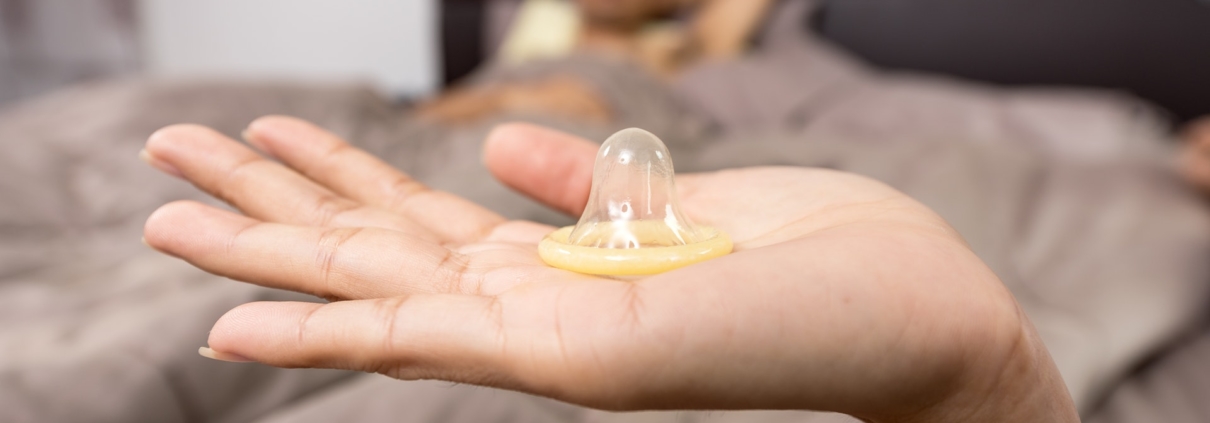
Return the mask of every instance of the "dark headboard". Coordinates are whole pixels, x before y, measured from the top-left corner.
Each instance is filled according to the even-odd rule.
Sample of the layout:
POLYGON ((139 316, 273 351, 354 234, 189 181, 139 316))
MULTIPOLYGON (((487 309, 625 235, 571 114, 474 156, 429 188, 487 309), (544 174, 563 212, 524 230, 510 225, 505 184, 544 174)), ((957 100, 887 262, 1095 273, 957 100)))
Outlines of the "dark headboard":
POLYGON ((442 0, 440 3, 441 55, 443 82, 447 86, 468 75, 491 56, 504 37, 511 21, 522 0, 442 0))

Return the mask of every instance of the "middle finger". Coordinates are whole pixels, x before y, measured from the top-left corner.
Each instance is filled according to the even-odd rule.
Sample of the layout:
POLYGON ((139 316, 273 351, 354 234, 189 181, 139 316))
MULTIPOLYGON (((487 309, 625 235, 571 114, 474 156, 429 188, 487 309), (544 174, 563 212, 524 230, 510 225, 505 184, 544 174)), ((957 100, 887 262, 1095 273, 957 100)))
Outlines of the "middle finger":
POLYGON ((145 148, 152 160, 167 164, 175 169, 185 178, 204 191, 232 205, 253 218, 274 222, 331 227, 377 227, 397 230, 432 241, 437 237, 430 231, 406 217, 374 207, 370 207, 338 195, 278 163, 268 160, 241 144, 211 129, 193 125, 177 125, 160 130, 149 139, 145 148))

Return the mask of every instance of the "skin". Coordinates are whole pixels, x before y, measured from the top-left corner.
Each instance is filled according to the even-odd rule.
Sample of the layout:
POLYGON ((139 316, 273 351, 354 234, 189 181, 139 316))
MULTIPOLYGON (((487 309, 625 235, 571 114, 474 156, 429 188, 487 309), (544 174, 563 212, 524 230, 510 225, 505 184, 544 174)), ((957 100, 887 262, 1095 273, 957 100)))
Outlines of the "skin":
POLYGON ((448 124, 473 122, 487 116, 506 111, 517 113, 529 113, 568 118, 593 123, 605 123, 612 119, 614 113, 592 86, 580 79, 567 75, 557 75, 543 80, 531 82, 454 88, 444 93, 438 98, 424 104, 416 110, 418 117, 448 124))
POLYGON ((1185 130, 1183 147, 1180 157, 1180 167, 1182 175, 1187 181, 1204 192, 1210 195, 1210 115, 1190 124, 1185 130))
POLYGON ((677 1, 615 0, 579 0, 578 5, 584 22, 578 47, 583 50, 634 59, 658 75, 668 78, 675 77, 679 72, 700 62, 729 60, 741 55, 747 48, 747 44, 772 5, 772 0, 681 0, 677 1), (663 16, 673 14, 678 10, 690 11, 692 15, 685 30, 643 31, 644 26, 663 16))
POLYGON ((612 31, 621 33, 637 31, 646 23, 651 20, 671 13, 691 2, 680 0, 575 0, 585 22, 586 26, 604 31, 612 31))
MULTIPOLYGON (((631 60, 641 64, 655 75, 670 79, 697 63, 732 59, 743 53, 752 34, 767 12, 771 0, 580 0, 578 4, 584 21, 577 48, 597 54, 631 60), (693 9, 693 17, 687 30, 641 31, 645 24, 681 9, 693 9)), ((558 75, 539 81, 496 85, 456 87, 423 104, 417 111, 420 117, 447 124, 469 123, 501 112, 532 113, 569 118, 592 123, 604 123, 612 120, 613 114, 607 103, 590 84, 573 75, 558 75)))
MULTIPOLYGON (((255 284, 303 292, 334 300, 327 304, 263 302, 243 305, 225 314, 210 332, 208 356, 229 361, 253 361, 273 366, 353 369, 404 379, 435 379, 518 390, 600 409, 808 409, 844 412, 872 422, 1078 422, 1073 405, 1048 353, 1009 292, 945 222, 927 208, 885 185, 856 175, 808 168, 751 168, 677 177, 685 215, 728 232, 737 244, 734 254, 629 283, 550 268, 537 258, 536 243, 555 227, 509 220, 454 195, 432 190, 314 125, 287 117, 267 117, 254 122, 245 134, 250 144, 279 163, 202 126, 172 126, 152 135, 142 156, 153 166, 183 178, 242 211, 242 215, 191 202, 168 203, 149 218, 144 234, 149 245, 212 273, 255 284)), ((485 163, 500 181, 557 209, 576 215, 587 201, 596 144, 529 124, 498 127, 485 143, 485 163)))

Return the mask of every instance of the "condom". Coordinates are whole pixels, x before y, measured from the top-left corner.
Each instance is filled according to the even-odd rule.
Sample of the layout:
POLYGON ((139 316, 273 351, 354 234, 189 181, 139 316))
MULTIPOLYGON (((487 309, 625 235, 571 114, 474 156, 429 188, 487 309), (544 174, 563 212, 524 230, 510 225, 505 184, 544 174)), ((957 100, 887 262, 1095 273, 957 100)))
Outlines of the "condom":
POLYGON ((614 134, 604 142, 597 154, 590 196, 582 216, 576 225, 558 229, 547 236, 539 243, 539 255, 548 265, 585 274, 612 276, 636 276, 656 274, 725 255, 732 251, 732 242, 726 234, 714 228, 696 225, 682 214, 676 193, 673 164, 667 148, 659 138, 643 129, 629 128, 614 134))

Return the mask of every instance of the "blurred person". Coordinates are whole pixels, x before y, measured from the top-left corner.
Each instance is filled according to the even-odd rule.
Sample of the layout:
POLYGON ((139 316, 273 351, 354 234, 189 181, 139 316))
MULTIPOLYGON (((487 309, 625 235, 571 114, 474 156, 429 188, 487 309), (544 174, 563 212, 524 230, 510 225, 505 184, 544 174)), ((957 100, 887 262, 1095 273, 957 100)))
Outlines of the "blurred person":
MULTIPOLYGON (((1178 172, 1192 185, 1210 193, 1210 155, 1206 154, 1206 122, 1210 122, 1210 95, 1197 96, 1198 80, 1189 78, 1205 66, 1206 57, 1196 43, 1198 32, 1210 32, 1189 23, 1210 21, 1210 8, 1185 0, 1168 0, 1152 4, 1121 2, 1104 7, 1081 3, 1037 9, 1026 3, 967 4, 946 0, 924 0, 916 2, 822 2, 821 7, 803 18, 820 33, 875 64, 897 69, 939 72, 979 80, 1017 84, 1102 86, 1133 91, 1175 113, 1181 127, 1174 131, 1180 143, 1178 172), (1110 34, 1130 49, 1109 48, 1110 41, 1099 42, 1102 47, 1085 48, 1090 37, 1106 38, 1110 34), (1053 37, 1045 50, 1029 48, 1041 37, 1053 37), (1133 63, 1128 69, 1108 70, 1106 62, 1133 63), (1076 16, 1096 8, 1098 19, 1083 21, 1076 16), (978 60, 1000 64, 994 71, 970 71, 985 68, 978 60), (1179 25, 1167 25, 1156 19, 1179 16, 1179 25), (1136 28, 1152 28, 1145 37, 1130 37, 1136 28), (1162 61, 1141 60, 1159 49, 1162 61), (1026 24, 1035 28, 1027 34, 1015 29, 1026 24), (1148 67, 1169 69, 1144 72, 1131 69, 1148 67), (1093 61, 1079 59, 1098 50, 1093 61), (1166 72, 1180 74, 1173 78, 1161 77, 1166 72), (1193 66, 1184 69, 1182 60, 1193 66), (1158 75, 1140 77, 1119 75, 1158 75)), ((576 51, 633 62, 670 83, 694 65, 741 59, 755 36, 754 32, 775 1, 669 0, 652 2, 583 0, 576 2, 582 23, 576 38, 576 51), (651 25, 657 21, 679 14, 687 16, 688 25, 651 25)), ((592 82, 571 71, 536 80, 497 85, 456 88, 421 108, 420 115, 449 123, 474 121, 495 113, 520 111, 559 116, 601 124, 613 121, 616 108, 592 82)))
MULTIPOLYGON (((555 26, 571 28, 574 34, 542 34, 548 37, 572 37, 575 54, 598 56, 603 60, 633 63, 662 78, 673 78, 679 72, 699 62, 732 59, 743 53, 770 5, 772 0, 666 0, 652 1, 630 0, 578 0, 575 8, 577 24, 555 26), (676 15, 685 15, 687 24, 653 25, 676 15)), ((568 117, 598 123, 610 122, 615 110, 583 76, 568 72, 536 80, 504 84, 470 84, 450 90, 420 107, 419 115, 446 123, 471 122, 495 114, 519 111, 568 117)), ((531 25, 550 25, 547 21, 531 25)))

